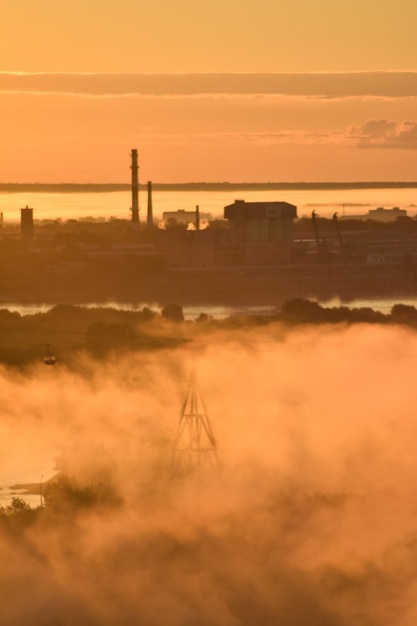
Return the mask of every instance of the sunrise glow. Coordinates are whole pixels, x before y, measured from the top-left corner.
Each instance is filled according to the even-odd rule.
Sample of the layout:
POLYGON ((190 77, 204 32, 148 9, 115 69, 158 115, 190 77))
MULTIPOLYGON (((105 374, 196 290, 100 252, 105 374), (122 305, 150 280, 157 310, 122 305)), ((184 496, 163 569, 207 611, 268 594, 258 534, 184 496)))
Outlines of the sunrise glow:
POLYGON ((141 178, 164 182, 213 181, 415 180, 417 77, 415 64, 417 46, 413 30, 417 14, 416 4, 411 0, 399 4, 386 0, 376 7, 370 0, 263 0, 257 3, 243 3, 239 0, 220 1, 158 0, 153 2, 118 0, 61 3, 54 0, 3 0, 2 5, 0 96, 1 121, 0 182, 128 182, 128 152, 133 145, 139 148, 141 178))

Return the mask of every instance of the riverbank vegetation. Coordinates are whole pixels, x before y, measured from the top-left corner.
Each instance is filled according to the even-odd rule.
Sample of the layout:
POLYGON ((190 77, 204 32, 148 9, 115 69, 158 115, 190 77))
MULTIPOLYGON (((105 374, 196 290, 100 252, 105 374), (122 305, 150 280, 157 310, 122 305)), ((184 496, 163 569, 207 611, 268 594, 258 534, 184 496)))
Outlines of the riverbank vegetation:
POLYGON ((87 512, 93 510, 101 512, 106 509, 113 508, 121 505, 121 499, 114 486, 109 482, 102 481, 86 485, 80 485, 75 478, 70 478, 67 474, 59 473, 43 487, 42 504, 36 507, 31 507, 29 503, 25 501, 24 497, 13 497, 10 503, 4 506, 0 506, 0 535, 12 537, 24 534, 34 523, 55 524, 60 516, 67 524, 69 520, 87 512))
POLYGON ((0 308, 0 363, 9 366, 25 366, 42 361, 51 354, 56 357, 57 364, 64 362, 71 368, 81 352, 101 361, 113 353, 141 351, 152 351, 183 346, 197 340, 203 340, 218 332, 243 330, 255 327, 278 325, 283 330, 299 325, 340 324, 398 324, 417 329, 417 307, 400 303, 393 306, 389 314, 385 314, 372 308, 326 307, 313 300, 295 298, 285 302, 282 307, 268 314, 244 315, 235 315, 222 319, 216 319, 206 313, 201 313, 195 320, 185 320, 181 304, 168 303, 158 311, 145 307, 138 311, 99 307, 94 308, 60 304, 43 313, 24 315, 0 308))

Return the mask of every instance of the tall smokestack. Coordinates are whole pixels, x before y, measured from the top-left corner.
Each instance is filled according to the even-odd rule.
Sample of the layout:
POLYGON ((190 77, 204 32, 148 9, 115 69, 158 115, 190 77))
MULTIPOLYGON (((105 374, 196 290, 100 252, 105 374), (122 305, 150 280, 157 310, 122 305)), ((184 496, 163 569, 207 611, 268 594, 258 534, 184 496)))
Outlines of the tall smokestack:
POLYGON ((148 229, 152 229, 153 227, 153 217, 152 196, 152 182, 148 181, 147 185, 148 195, 147 216, 147 225, 148 229))
POLYGON ((200 218, 199 207, 200 206, 196 205, 196 209, 195 226, 196 230, 199 230, 200 228, 200 218))
POLYGON ((138 156, 137 149, 132 149, 131 156, 132 183, 132 205, 131 209, 132 213, 132 223, 139 223, 139 206, 138 197, 139 193, 138 186, 138 156))

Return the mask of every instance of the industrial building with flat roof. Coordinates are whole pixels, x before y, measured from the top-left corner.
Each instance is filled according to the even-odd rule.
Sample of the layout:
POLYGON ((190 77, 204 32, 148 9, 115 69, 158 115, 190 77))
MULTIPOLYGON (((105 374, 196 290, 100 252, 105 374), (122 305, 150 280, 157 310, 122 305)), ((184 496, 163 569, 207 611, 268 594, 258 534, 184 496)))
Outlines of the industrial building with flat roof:
POLYGON ((293 222, 297 215, 297 207, 285 202, 247 202, 237 199, 234 204, 226 206, 224 210, 225 223, 213 225, 203 230, 183 231, 175 229, 162 230, 158 232, 157 244, 159 251, 166 254, 169 265, 178 267, 249 266, 270 266, 290 263, 293 238, 293 222))

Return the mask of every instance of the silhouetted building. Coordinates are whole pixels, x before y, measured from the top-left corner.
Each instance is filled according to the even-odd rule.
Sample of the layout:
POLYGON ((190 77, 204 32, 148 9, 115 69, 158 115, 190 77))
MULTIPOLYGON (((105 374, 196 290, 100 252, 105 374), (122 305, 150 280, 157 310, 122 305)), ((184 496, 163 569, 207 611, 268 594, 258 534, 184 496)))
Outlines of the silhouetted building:
POLYGON ((188 211, 184 210, 170 211, 163 212, 162 218, 164 223, 167 227, 181 225, 187 225, 191 224, 195 226, 201 227, 202 222, 208 222, 211 218, 211 214, 209 213, 200 212, 198 207, 195 211, 188 211))
POLYGON ((158 250, 166 256, 168 264, 173 267, 221 267, 282 265, 290 262, 293 237, 293 221, 296 216, 296 206, 283 202, 273 202, 247 203, 242 200, 224 208, 225 221, 216 223, 217 227, 211 225, 204 229, 197 229, 199 211, 193 212, 180 211, 164 213, 164 219, 180 219, 182 224, 196 224, 196 230, 187 230, 179 228, 170 228, 158 231, 157 244, 158 250))
POLYGON ((386 209, 382 207, 379 207, 375 209, 371 209, 365 214, 350 214, 344 215, 339 217, 339 219, 346 220, 360 220, 362 221, 371 219, 372 220, 384 222, 394 222, 399 218, 403 218, 407 217, 407 211, 403 209, 396 207, 391 208, 393 209, 386 209))
POLYGON ((387 222, 388 221, 394 221, 401 217, 407 217, 407 211, 403 209, 399 209, 397 206, 391 209, 386 209, 382 207, 378 207, 377 209, 369 210, 368 213, 368 218, 374 220, 387 222))
POLYGON ((23 238, 29 240, 33 239, 34 230, 33 221, 33 209, 27 206, 21 209, 21 234, 23 238))
POLYGON ((231 230, 235 233, 238 244, 238 264, 247 266, 270 265, 289 263, 291 259, 291 255, 293 236, 293 221, 297 216, 297 207, 286 202, 246 202, 242 200, 235 200, 234 204, 226 206, 224 210, 224 217, 229 220, 231 230))

